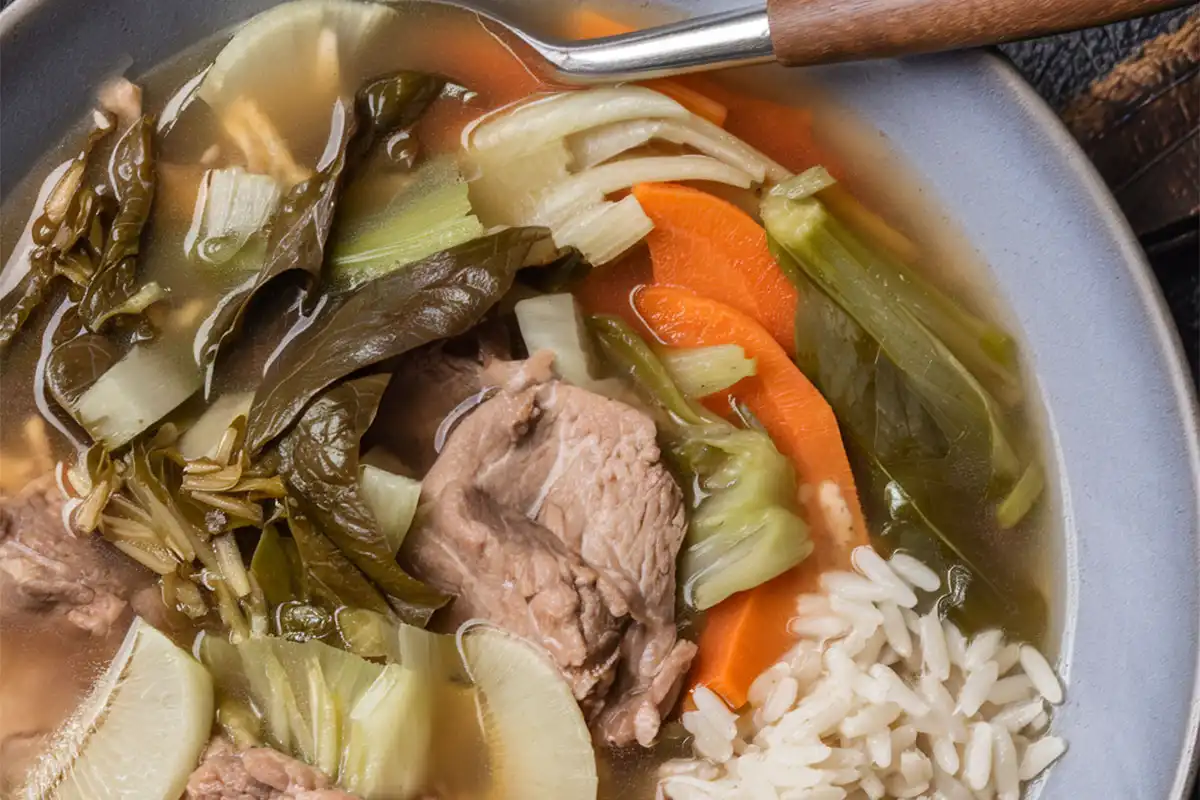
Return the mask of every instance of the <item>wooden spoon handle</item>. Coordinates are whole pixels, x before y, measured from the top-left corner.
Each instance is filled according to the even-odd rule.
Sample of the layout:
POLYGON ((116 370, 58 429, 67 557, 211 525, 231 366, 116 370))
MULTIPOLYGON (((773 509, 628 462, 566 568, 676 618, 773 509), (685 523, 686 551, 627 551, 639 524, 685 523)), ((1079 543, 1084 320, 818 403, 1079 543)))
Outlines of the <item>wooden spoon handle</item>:
POLYGON ((768 14, 772 41, 777 58, 786 65, 802 65, 931 52, 997 43, 1066 30, 1093 26, 1186 4, 1186 0, 768 0, 768 14))

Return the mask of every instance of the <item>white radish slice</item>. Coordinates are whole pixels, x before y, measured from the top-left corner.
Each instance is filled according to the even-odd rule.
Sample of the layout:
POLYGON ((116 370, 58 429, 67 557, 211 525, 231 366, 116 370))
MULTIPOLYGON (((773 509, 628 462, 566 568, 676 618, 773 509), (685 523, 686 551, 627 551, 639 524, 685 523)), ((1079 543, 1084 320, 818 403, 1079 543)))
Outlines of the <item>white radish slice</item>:
POLYGON ((528 798, 596 798, 598 782, 594 751, 587 726, 568 684, 541 648, 489 624, 473 620, 464 624, 458 632, 458 645, 469 674, 479 692, 480 713, 490 753, 494 786, 488 796, 501 800, 524 800, 528 798))

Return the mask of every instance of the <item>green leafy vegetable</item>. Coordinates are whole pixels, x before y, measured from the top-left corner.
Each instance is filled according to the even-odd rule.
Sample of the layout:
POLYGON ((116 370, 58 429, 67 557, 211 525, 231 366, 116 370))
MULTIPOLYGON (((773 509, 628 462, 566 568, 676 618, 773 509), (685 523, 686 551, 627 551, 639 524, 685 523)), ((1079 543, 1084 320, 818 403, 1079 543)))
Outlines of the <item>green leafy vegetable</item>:
POLYGON ((711 347, 691 348, 661 348, 657 354, 673 380, 683 393, 689 397, 698 399, 729 388, 744 378, 755 375, 757 368, 755 359, 747 358, 744 349, 737 345, 719 345, 711 347))
POLYGON ((319 392, 347 375, 430 342, 460 335, 474 327, 488 310, 508 291, 518 270, 553 250, 547 230, 538 228, 508 229, 448 250, 364 284, 326 310, 316 322, 292 340, 266 372, 249 414, 248 443, 255 452, 286 430, 319 392))
POLYGON ((162 289, 153 283, 139 287, 137 280, 137 260, 142 230, 150 215, 156 184, 153 143, 155 126, 153 116, 145 115, 133 124, 115 145, 111 172, 119 205, 103 255, 80 303, 80 313, 90 331, 97 332, 115 315, 138 313, 151 303, 164 296, 162 289))
POLYGON ((102 366, 111 358, 112 352, 98 346, 96 339, 88 338, 86 344, 76 345, 68 343, 61 357, 56 357, 52 389, 70 404, 64 406, 94 440, 114 449, 123 446, 148 429, 195 393, 202 385, 202 376, 192 360, 188 343, 171 336, 146 344, 137 345, 96 379, 71 403, 70 398, 90 377, 89 368, 102 366), (69 376, 65 361, 84 351, 94 360, 76 363, 69 376))
POLYGON ((798 514, 796 477, 789 461, 777 450, 766 433, 758 429, 737 429, 689 400, 672 381, 670 374, 647 344, 624 322, 614 317, 593 317, 589 322, 611 367, 631 378, 646 398, 661 411, 658 427, 668 453, 683 478, 681 485, 693 488, 695 506, 678 566, 682 599, 693 608, 704 610, 737 592, 752 588, 782 573, 804 560, 814 549, 805 525, 798 514))
MULTIPOLYGON (((360 485, 358 453, 359 441, 373 419, 390 377, 378 374, 350 381, 323 392, 305 412, 292 432, 280 443, 281 471, 306 514, 352 563, 384 591, 398 614, 404 620, 421 626, 448 598, 406 574, 396 562, 395 554, 360 485)), ((357 607, 381 610, 363 603, 352 603, 357 607)))
POLYGON ((201 261, 215 265, 227 263, 236 256, 253 236, 261 232, 270 220, 282 198, 278 183, 269 176, 250 173, 238 166, 208 171, 201 185, 193 226, 185 240, 185 251, 201 261))
POLYGON ((332 607, 345 606, 368 609, 392 617, 395 613, 378 589, 359 570, 299 509, 293 501, 285 501, 287 519, 306 578, 314 593, 332 607))
POLYGON ((360 469, 360 491, 364 501, 375 517, 393 555, 399 551, 415 517, 421 493, 421 482, 371 465, 362 465, 360 469))
POLYGON ((386 125, 408 125, 420 117, 441 88, 440 79, 418 73, 402 72, 368 84, 369 93, 362 94, 356 105, 338 97, 333 112, 333 156, 312 177, 293 186, 285 196, 269 230, 265 260, 255 280, 240 287, 223 299, 206 325, 201 357, 210 364, 228 340, 234 335, 250 302, 263 287, 285 273, 299 272, 309 286, 319 278, 333 222, 339 193, 348 173, 369 149, 379 134, 391 129, 386 125))
POLYGON ((467 189, 451 159, 436 159, 418 169, 412 183, 400 192, 380 211, 350 225, 340 221, 333 237, 329 261, 330 279, 337 287, 350 287, 438 252, 484 235, 483 227, 472 213, 467 189))
POLYGON ((356 98, 358 113, 364 119, 369 121, 374 138, 413 125, 440 94, 446 83, 442 78, 424 73, 409 71, 400 71, 371 81, 360 90, 356 98))
MULTIPOLYGON (((1008 395, 1016 380, 1011 339, 990 324, 974 318, 906 268, 874 252, 832 217, 816 198, 790 200, 783 194, 763 200, 763 216, 776 258, 800 291, 797 313, 797 362, 834 408, 860 472, 863 501, 878 508, 888 522, 884 530, 921 531, 939 546, 944 563, 959 563, 990 588, 992 601, 1008 602, 998 579, 980 566, 992 560, 985 546, 960 533, 964 526, 982 527, 999 518, 993 499, 1015 480, 1021 469, 1004 408, 983 383, 1008 395)), ((1011 511, 1015 517, 1019 505, 1034 498, 1017 491, 1011 511)))
POLYGON ((85 391, 118 362, 120 354, 116 346, 104 336, 97 334, 85 334, 55 347, 47 359, 45 377, 47 388, 58 404, 68 412, 75 408, 85 391))
POLYGON ((47 298, 56 276, 63 275, 77 285, 84 286, 91 280, 104 240, 103 225, 99 215, 106 205, 93 189, 84 185, 84 178, 89 158, 97 144, 112 131, 113 121, 105 116, 104 123, 91 132, 79 154, 70 162, 46 197, 41 213, 32 226, 32 238, 35 246, 29 256, 29 272, 23 277, 15 294, 18 298, 0 317, 0 350, 6 348, 31 315, 47 298))

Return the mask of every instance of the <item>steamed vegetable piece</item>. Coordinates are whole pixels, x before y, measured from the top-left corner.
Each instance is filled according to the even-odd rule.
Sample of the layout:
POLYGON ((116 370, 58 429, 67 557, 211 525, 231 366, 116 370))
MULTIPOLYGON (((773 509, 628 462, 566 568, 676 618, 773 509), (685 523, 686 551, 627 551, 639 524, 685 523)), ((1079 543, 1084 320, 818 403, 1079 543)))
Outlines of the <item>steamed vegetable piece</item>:
POLYGON ((329 260, 330 278, 338 286, 354 286, 384 273, 484 235, 483 227, 472 213, 467 184, 462 180, 451 159, 443 158, 429 162, 418 169, 411 182, 386 204, 385 208, 351 224, 339 224, 333 235, 329 260))
POLYGON ((287 500, 284 504, 285 513, 302 569, 304 583, 310 589, 313 599, 332 609, 342 606, 366 609, 391 617, 396 613, 380 591, 336 545, 315 526, 293 500, 287 500))
POLYGON ((405 621, 423 626, 435 610, 446 602, 447 597, 407 575, 395 561, 395 552, 360 484, 359 441, 371 423, 390 377, 386 375, 374 375, 339 384, 323 393, 312 403, 280 445, 281 471, 303 511, 351 562, 383 590, 398 615, 405 621))
POLYGON ((20 295, 3 310, 0 320, 0 350, 5 349, 26 321, 47 297, 56 277, 63 275, 82 288, 89 282, 100 259, 106 235, 102 211, 105 204, 92 188, 85 186, 84 177, 93 149, 112 131, 115 124, 111 118, 101 114, 101 123, 89 133, 79 154, 65 165, 46 197, 40 214, 33 222, 31 232, 34 246, 29 255, 29 270, 12 293, 20 295))
POLYGON ((284 197, 268 233, 265 260, 254 281, 242 285, 222 300, 203 327, 204 342, 201 351, 204 362, 211 362, 228 339, 233 336, 251 300, 268 284, 285 273, 300 271, 309 285, 320 276, 339 192, 347 174, 370 148, 379 135, 414 123, 436 96, 441 86, 441 79, 420 73, 400 72, 367 84, 353 104, 339 96, 335 102, 328 160, 314 176, 293 186, 284 197))
POLYGON ((540 296, 523 300, 516 304, 515 311, 522 338, 530 355, 542 350, 554 352, 554 370, 567 382, 585 388, 591 385, 595 376, 594 358, 589 333, 575 298, 570 294, 563 293, 540 296))
POLYGON ((363 499, 374 515, 393 555, 399 551, 415 517, 421 493, 421 483, 405 476, 393 473, 371 465, 361 465, 360 470, 359 485, 363 499))
POLYGON ((103 255, 82 297, 79 312, 89 331, 98 332, 113 316, 139 313, 152 303, 165 296, 165 291, 155 283, 138 286, 137 278, 137 260, 142 230, 150 214, 156 183, 154 160, 154 118, 148 115, 140 118, 120 138, 113 153, 111 174, 114 182, 113 188, 119 205, 103 255))
POLYGON ((235 257, 253 236, 265 228, 281 200, 281 190, 276 180, 268 176, 250 173, 238 166, 208 171, 201 184, 192 226, 185 240, 185 250, 194 257, 209 264, 218 265, 226 263, 235 257))
MULTIPOLYGON (((84 347, 94 358, 88 366, 103 367, 112 352, 96 346, 96 339, 88 339, 86 346, 69 342, 56 348, 55 369, 50 386, 56 397, 87 432, 94 440, 114 449, 121 447, 148 429, 199 390, 203 380, 191 357, 189 343, 168 336, 150 343, 135 345, 127 354, 96 378, 72 401, 75 388, 67 389, 63 382, 66 359, 74 359, 84 347)), ((76 387, 87 380, 82 376, 77 376, 76 387)), ((76 360, 75 367, 83 366, 76 360)))
POLYGON ((249 416, 248 445, 255 452, 286 430, 315 396, 334 382, 356 371, 428 343, 466 333, 507 292, 520 268, 544 262, 555 251, 544 228, 508 229, 461 245, 366 283, 334 303, 312 325, 288 344, 268 369, 257 392, 249 416))
POLYGON ((180 797, 210 735, 214 704, 212 679, 202 665, 139 617, 134 619, 119 650, 75 716, 53 737, 47 755, 39 760, 25 787, 15 796, 53 800, 94 800, 101 786, 103 796, 180 797), (150 751, 156 754, 154 758, 145 758, 150 751))
POLYGON ((710 180, 742 187, 785 176, 783 169, 708 121, 696 116, 671 98, 644 87, 626 86, 553 94, 499 110, 477 122, 464 136, 467 163, 472 166, 471 200, 483 224, 544 225, 552 229, 557 244, 577 247, 594 266, 613 260, 643 238, 652 226, 636 198, 626 197, 615 203, 606 197, 642 182, 676 180, 710 180), (635 156, 612 160, 654 139, 666 139, 699 152, 667 156, 635 156))
POLYGON ((671 378, 683 393, 692 399, 699 399, 730 388, 743 379, 755 375, 757 369, 755 359, 747 357, 743 347, 731 344, 694 348, 663 348, 658 351, 658 356, 671 378))
MULTIPOLYGON (((420 658, 411 645, 401 644, 403 664, 377 664, 317 641, 298 643, 267 636, 234 645, 212 635, 202 635, 197 648, 203 662, 212 671, 219 696, 247 698, 258 718, 268 744, 323 770, 340 785, 367 798, 408 798, 421 789, 429 764, 433 685, 447 679, 435 661, 420 658)), ((424 637, 441 638, 418 630, 424 637)))
POLYGON ((489 751, 494 789, 488 795, 499 800, 526 800, 530 798, 558 798, 580 800, 596 797, 598 782, 595 759, 589 731, 569 686, 547 656, 536 646, 486 623, 467 623, 458 633, 459 648, 470 676, 479 693, 478 703, 489 751))
POLYGON ((592 327, 611 366, 629 377, 664 412, 658 426, 672 458, 684 477, 681 484, 696 486, 696 508, 689 520, 688 532, 677 570, 683 600, 695 609, 708 609, 735 593, 751 589, 798 565, 813 551, 806 526, 796 512, 797 489, 794 470, 763 431, 740 430, 689 401, 678 389, 651 349, 626 324, 614 318, 592 318, 592 327))
POLYGON ((763 227, 741 210, 722 199, 693 188, 668 184, 639 184, 632 191, 654 223, 654 230, 648 237, 655 283, 681 286, 731 306, 759 322, 787 352, 794 353, 797 292, 770 254, 763 227))
POLYGON ((973 317, 905 269, 872 251, 835 220, 817 199, 766 198, 762 213, 772 236, 777 240, 782 260, 793 260, 813 286, 800 319, 801 364, 819 383, 844 420, 851 437, 887 472, 897 477, 911 496, 937 520, 972 518, 970 509, 988 508, 996 487, 1011 486, 1021 469, 1002 406, 984 384, 1003 392, 1017 380, 1012 370, 1011 340, 1001 331, 973 317))

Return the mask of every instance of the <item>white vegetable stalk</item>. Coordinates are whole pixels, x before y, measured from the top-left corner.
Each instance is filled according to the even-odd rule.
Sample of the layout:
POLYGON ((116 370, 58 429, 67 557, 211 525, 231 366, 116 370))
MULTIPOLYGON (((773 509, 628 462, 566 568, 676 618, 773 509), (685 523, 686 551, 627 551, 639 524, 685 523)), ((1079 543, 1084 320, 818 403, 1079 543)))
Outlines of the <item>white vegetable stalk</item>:
POLYGON ((465 162, 474 170, 470 192, 473 207, 484 225, 541 225, 551 228, 556 244, 576 247, 594 265, 601 265, 622 255, 654 227, 634 197, 610 203, 605 197, 643 182, 710 181, 743 188, 788 177, 784 168, 714 124, 691 113, 673 99, 645 87, 625 86, 556 94, 521 103, 488 115, 464 133, 465 162), (696 150, 699 154, 616 158, 654 139, 669 141, 696 150))
POLYGON ((737 345, 730 344, 699 348, 672 348, 662 350, 659 354, 661 361, 675 383, 682 392, 691 398, 701 398, 729 388, 742 379, 756 374, 756 360, 747 357, 743 348, 737 345))
POLYGON ((661 140, 689 147, 748 173, 757 184, 769 179, 774 182, 785 180, 790 174, 785 168, 711 122, 695 115, 682 120, 639 120, 616 123, 575 135, 569 142, 576 169, 586 169, 609 160, 627 151, 653 140, 661 140))
POLYGON ((554 370, 567 382, 580 387, 589 387, 593 380, 593 367, 594 359, 586 326, 576 300, 570 293, 538 296, 518 302, 514 308, 523 341, 531 355, 539 351, 548 350, 555 354, 554 370))
POLYGON ((250 173, 237 166, 229 168, 208 171, 201 185, 191 228, 185 239, 185 251, 197 258, 211 264, 222 264, 232 259, 255 233, 263 230, 278 206, 282 193, 278 183, 270 176, 250 173))
POLYGON ((496 112, 481 119, 464 131, 464 143, 468 149, 481 150, 504 149, 511 157, 531 152, 543 145, 581 131, 618 121, 645 118, 688 118, 691 113, 673 99, 645 87, 624 86, 554 94, 496 112))
POLYGON ((592 264, 604 264, 616 259, 643 239, 653 228, 653 223, 645 213, 637 199, 630 195, 616 202, 605 202, 570 220, 553 231, 555 243, 561 247, 573 246, 586 255, 592 264))

